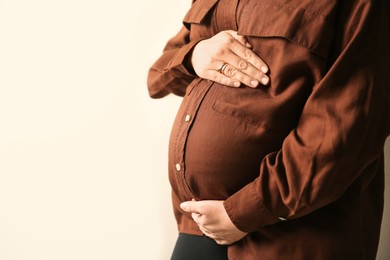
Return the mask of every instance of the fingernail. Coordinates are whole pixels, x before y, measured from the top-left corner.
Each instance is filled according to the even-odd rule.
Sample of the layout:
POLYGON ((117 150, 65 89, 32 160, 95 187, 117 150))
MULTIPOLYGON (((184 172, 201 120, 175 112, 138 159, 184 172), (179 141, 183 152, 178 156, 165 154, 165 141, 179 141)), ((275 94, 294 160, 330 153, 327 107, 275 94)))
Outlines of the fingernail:
POLYGON ((245 45, 249 48, 253 48, 253 46, 248 42, 246 42, 245 45))
POLYGON ((264 75, 261 79, 261 81, 263 85, 267 85, 269 81, 269 78, 265 76, 264 75))
POLYGON ((257 87, 259 83, 257 80, 252 80, 251 83, 252 86, 257 87))
POLYGON ((267 73, 268 72, 268 68, 267 67, 263 65, 262 67, 261 65, 261 70, 263 73, 267 73))
POLYGON ((235 82, 232 84, 236 87, 240 87, 241 83, 239 82, 235 82))

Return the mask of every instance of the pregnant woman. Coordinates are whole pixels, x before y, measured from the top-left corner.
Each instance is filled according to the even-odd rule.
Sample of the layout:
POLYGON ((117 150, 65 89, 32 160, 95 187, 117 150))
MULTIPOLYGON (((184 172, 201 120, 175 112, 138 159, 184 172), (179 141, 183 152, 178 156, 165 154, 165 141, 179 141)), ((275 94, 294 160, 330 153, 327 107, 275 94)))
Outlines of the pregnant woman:
POLYGON ((383 207, 384 165, 383 145, 390 132, 389 23, 389 0, 331 0, 327 1, 293 0, 196 0, 185 17, 181 31, 168 42, 162 55, 149 70, 148 86, 151 97, 160 98, 172 93, 184 97, 171 133, 169 151, 169 178, 172 188, 172 201, 179 232, 179 236, 172 255, 173 260, 239 259, 244 260, 281 259, 343 259, 375 259, 379 238, 383 207))

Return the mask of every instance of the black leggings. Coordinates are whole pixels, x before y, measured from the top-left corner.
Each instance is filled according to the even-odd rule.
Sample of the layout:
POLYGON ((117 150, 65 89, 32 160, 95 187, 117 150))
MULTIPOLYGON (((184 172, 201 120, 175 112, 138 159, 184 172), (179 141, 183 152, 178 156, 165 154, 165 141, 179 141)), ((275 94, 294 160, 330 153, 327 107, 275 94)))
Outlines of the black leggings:
POLYGON ((227 251, 227 246, 219 245, 213 240, 205 236, 200 236, 185 234, 180 233, 173 251, 172 255, 171 260, 228 260, 227 251))

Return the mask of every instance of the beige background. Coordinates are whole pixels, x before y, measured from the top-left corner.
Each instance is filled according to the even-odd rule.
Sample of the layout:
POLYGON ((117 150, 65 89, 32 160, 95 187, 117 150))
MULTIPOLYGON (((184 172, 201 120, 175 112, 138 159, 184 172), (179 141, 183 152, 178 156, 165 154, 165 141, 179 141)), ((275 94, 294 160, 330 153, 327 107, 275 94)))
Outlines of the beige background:
MULTIPOLYGON (((81 260, 168 259, 176 236, 176 229, 170 207, 170 190, 166 175, 168 134, 180 99, 173 96, 160 100, 148 99, 145 80, 148 67, 159 55, 166 41, 179 29, 181 19, 190 4, 190 0, 140 1, 118 0, 58 0, 0 0, 0 260, 81 260)), ((390 227, 387 219, 383 226, 382 243, 378 259, 390 259, 390 255, 386 248, 390 240, 390 227)), ((387 165, 390 164, 390 150, 387 144, 387 165)), ((390 216, 388 206, 385 215, 390 216)))

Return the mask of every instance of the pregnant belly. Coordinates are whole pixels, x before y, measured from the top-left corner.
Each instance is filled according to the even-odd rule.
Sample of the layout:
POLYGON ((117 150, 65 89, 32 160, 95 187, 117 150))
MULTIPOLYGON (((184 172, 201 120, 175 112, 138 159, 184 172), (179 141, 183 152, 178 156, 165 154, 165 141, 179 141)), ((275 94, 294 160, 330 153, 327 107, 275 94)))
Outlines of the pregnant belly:
POLYGON ((209 92, 202 102, 188 136, 185 151, 185 163, 186 167, 185 178, 188 186, 197 199, 225 199, 239 190, 258 176, 261 162, 266 155, 279 150, 285 135, 279 132, 266 127, 260 117, 257 121, 255 117, 242 117, 239 110, 235 113, 221 103, 218 97, 223 89, 214 86, 209 92))

